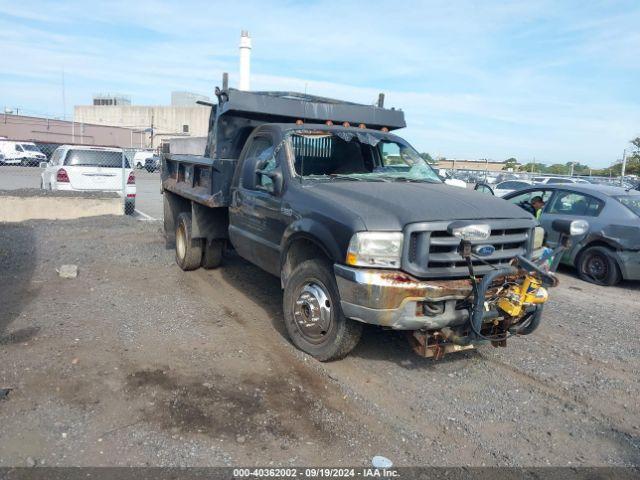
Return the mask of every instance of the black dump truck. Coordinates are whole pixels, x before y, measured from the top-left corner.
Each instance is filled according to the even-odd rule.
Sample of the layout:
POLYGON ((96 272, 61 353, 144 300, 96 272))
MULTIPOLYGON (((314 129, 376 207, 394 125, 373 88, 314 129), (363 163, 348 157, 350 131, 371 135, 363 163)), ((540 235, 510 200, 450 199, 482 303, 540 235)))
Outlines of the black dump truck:
MULTIPOLYGON (((423 356, 439 358, 449 352, 468 349, 485 342, 504 347, 508 336, 530 334, 539 324, 548 286, 558 283, 552 271, 557 262, 535 263, 529 259, 536 246, 535 219, 522 209, 503 200, 444 184, 427 162, 403 139, 389 132, 405 127, 403 111, 288 92, 250 92, 216 88, 218 104, 212 104, 207 145, 203 156, 163 153, 161 169, 165 231, 168 244, 175 247, 176 263, 184 270, 219 267, 226 249, 234 249, 240 256, 281 279, 284 319, 291 341, 299 348, 323 362, 347 355, 359 341, 363 323, 406 332, 415 350, 423 356)), ((567 236, 580 225, 557 225, 567 236)))

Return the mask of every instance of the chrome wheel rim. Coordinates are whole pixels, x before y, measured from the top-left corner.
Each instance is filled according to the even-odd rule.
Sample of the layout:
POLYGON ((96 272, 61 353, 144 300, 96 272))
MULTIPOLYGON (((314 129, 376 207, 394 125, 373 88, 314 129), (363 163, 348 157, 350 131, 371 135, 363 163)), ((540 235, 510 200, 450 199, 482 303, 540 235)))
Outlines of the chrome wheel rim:
POLYGON ((185 238, 184 229, 182 225, 180 225, 177 232, 176 239, 176 251, 180 259, 184 259, 186 254, 186 242, 185 238))
POLYGON ((314 282, 308 282, 303 285, 294 304, 294 320, 297 328, 301 335, 308 341, 312 343, 321 343, 329 331, 331 324, 331 302, 328 294, 325 288, 321 284, 314 282))

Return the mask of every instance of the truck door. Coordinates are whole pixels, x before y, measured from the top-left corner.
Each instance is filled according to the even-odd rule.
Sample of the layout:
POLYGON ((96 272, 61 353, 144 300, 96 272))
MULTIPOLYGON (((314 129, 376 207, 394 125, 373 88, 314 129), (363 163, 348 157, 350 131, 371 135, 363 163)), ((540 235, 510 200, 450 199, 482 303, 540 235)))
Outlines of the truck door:
POLYGON ((257 173, 259 170, 266 173, 279 168, 278 155, 274 155, 275 139, 269 134, 258 134, 251 139, 240 171, 238 186, 232 193, 232 204, 230 210, 230 224, 229 231, 231 242, 241 256, 271 273, 280 275, 280 240, 291 218, 283 214, 282 208, 281 192, 275 191, 272 179, 264 174, 257 173))

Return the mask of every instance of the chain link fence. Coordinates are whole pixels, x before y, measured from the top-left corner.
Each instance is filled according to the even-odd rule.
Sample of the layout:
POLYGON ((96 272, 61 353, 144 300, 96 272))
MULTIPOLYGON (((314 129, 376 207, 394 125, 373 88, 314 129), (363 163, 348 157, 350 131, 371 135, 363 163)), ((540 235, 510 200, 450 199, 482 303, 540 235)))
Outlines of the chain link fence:
MULTIPOLYGON (((121 196, 123 203, 123 212, 128 215, 134 215, 136 206, 136 182, 134 168, 135 162, 140 160, 139 150, 81 145, 62 145, 58 143, 32 142, 2 139, 0 143, 0 165, 29 168, 40 168, 40 188, 55 191, 114 192, 121 196)), ((151 154, 150 171, 154 171, 153 156, 151 154)), ((146 157, 143 157, 142 168, 146 168, 146 157)))

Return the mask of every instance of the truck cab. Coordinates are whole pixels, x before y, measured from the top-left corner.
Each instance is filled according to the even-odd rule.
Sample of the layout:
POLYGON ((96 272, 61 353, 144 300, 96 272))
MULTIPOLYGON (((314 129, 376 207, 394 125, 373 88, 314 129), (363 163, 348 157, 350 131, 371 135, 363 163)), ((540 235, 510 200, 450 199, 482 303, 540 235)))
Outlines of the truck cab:
POLYGON ((521 325, 520 335, 532 332, 540 321, 541 307, 530 302, 518 318, 498 312, 488 315, 478 290, 477 277, 514 274, 513 259, 530 257, 534 247, 534 218, 516 206, 471 190, 446 185, 410 144, 390 131, 404 126, 403 112, 281 92, 250 93, 227 90, 218 93, 219 105, 212 105, 209 141, 204 156, 164 153, 161 170, 165 207, 165 231, 169 244, 175 244, 177 264, 185 270, 219 267, 225 246, 232 247, 241 257, 281 279, 284 319, 290 338, 297 347, 322 361, 340 358, 356 347, 364 323, 408 332, 415 349, 425 356, 439 356, 489 341, 502 342, 507 331, 521 325), (460 232, 471 232, 464 242, 470 253, 462 257, 460 232))

